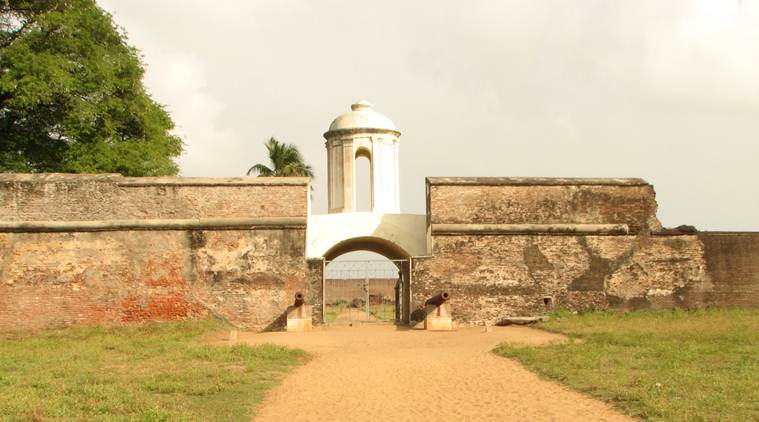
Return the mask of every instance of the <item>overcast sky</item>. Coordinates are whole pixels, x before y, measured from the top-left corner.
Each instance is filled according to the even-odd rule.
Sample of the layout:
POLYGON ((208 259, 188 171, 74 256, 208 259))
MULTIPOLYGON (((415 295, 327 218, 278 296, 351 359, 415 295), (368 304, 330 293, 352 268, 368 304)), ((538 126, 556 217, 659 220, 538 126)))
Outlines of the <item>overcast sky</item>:
POLYGON ((692 224, 703 230, 759 230, 759 0, 669 1, 582 1, 405 1, 98 0, 128 34, 129 42, 141 50, 147 67, 146 84, 156 100, 168 108, 187 147, 180 161, 182 176, 240 176, 254 163, 267 161, 263 142, 270 136, 297 144, 316 172, 313 210, 326 211, 326 155, 323 136, 331 121, 357 99, 368 99, 401 130, 401 203, 403 212, 425 213, 424 176, 520 176, 641 177, 655 185, 661 222, 666 226, 692 224))

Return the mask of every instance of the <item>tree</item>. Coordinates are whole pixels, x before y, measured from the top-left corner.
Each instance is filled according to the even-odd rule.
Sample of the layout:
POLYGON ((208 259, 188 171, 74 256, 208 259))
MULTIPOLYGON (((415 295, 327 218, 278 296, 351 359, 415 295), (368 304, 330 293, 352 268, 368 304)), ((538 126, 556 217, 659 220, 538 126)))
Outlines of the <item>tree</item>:
POLYGON ((271 164, 271 167, 261 164, 256 164, 248 170, 247 174, 257 173, 258 176, 291 177, 300 176, 314 178, 313 168, 305 163, 296 145, 277 141, 273 136, 265 144, 271 164))
POLYGON ((123 30, 116 27, 110 15, 98 7, 94 0, 0 0, 0 171, 29 172, 71 172, 82 173, 115 172, 130 176, 175 175, 179 170, 173 159, 182 152, 182 140, 169 132, 175 126, 165 109, 150 98, 142 82, 144 70, 136 49, 128 45, 123 30))

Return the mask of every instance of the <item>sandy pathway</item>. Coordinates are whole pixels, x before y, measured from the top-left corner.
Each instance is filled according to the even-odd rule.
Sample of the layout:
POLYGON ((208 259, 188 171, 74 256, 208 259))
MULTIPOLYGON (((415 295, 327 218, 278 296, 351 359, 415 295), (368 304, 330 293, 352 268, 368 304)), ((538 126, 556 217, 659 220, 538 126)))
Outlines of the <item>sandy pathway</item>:
POLYGON ((389 324, 348 327, 326 327, 310 333, 286 333, 240 334, 237 341, 251 343, 272 343, 301 348, 313 354, 316 358, 292 372, 281 385, 272 390, 258 412, 257 421, 340 421, 344 420, 445 421, 574 420, 619 421, 630 420, 602 403, 548 381, 542 380, 513 361, 489 353, 498 344, 506 341, 536 344, 562 340, 556 335, 524 327, 495 327, 487 334, 480 328, 463 328, 453 332, 427 332, 420 330, 399 330, 389 324))

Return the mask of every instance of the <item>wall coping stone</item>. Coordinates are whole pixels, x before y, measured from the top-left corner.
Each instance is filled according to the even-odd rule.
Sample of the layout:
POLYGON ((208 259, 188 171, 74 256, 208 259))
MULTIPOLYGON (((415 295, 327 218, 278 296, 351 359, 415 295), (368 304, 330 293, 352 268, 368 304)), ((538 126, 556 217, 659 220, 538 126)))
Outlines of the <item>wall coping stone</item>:
POLYGON ((118 182, 118 186, 123 187, 171 186, 252 186, 256 185, 267 186, 305 186, 309 184, 309 179, 304 177, 245 177, 223 178, 184 178, 162 177, 156 177, 154 178, 126 178, 118 182))
POLYGON ((428 177, 426 180, 428 185, 469 185, 492 186, 578 186, 582 185, 597 186, 651 186, 648 182, 639 178, 557 178, 535 177, 428 177))
POLYGON ((247 229, 263 229, 282 228, 305 229, 307 221, 306 217, 260 217, 258 218, 211 218, 189 219, 151 219, 141 220, 137 219, 121 220, 60 221, 0 221, 0 232, 15 232, 19 233, 40 232, 91 232, 114 231, 151 230, 180 230, 203 229, 224 230, 247 229))
POLYGON ((431 224, 431 231, 433 235, 489 234, 550 234, 559 235, 563 234, 568 235, 582 234, 599 235, 626 235, 631 233, 627 224, 431 224))
POLYGON ((754 236, 759 236, 759 231, 699 231, 694 235, 718 235, 733 236, 737 235, 754 236))
POLYGON ((83 182, 91 181, 98 182, 115 182, 118 186, 127 187, 166 186, 248 186, 252 185, 275 186, 287 185, 298 186, 308 185, 310 178, 302 177, 257 177, 253 176, 208 178, 204 177, 125 177, 119 174, 110 173, 102 174, 39 173, 0 173, 0 183, 24 182, 28 183, 83 182))
POLYGON ((0 183, 25 182, 32 182, 43 183, 87 181, 114 182, 125 178, 122 175, 114 173, 92 174, 53 173, 0 173, 0 183))

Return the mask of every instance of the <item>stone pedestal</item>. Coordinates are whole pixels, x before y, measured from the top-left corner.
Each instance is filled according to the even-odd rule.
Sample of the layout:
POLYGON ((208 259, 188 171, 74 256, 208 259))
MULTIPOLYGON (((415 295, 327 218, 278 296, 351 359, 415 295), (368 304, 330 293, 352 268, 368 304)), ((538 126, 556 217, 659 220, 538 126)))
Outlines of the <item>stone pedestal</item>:
POLYGON ((441 305, 426 305, 425 310, 426 314, 424 326, 425 330, 440 331, 451 331, 453 328, 450 304, 444 303, 441 305))
POLYGON ((291 332, 295 332, 312 331, 312 305, 304 305, 299 306, 289 306, 287 310, 287 322, 286 331, 291 332))

